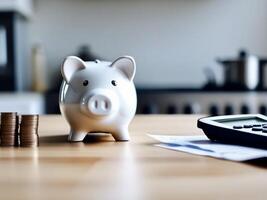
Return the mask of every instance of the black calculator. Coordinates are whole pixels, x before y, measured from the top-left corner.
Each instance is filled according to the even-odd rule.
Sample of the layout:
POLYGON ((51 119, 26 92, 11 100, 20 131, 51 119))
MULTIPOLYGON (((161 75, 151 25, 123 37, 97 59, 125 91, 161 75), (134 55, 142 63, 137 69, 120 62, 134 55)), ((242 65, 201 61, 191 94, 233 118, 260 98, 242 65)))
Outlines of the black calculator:
POLYGON ((200 118, 197 123, 198 128, 201 128, 205 134, 210 140, 225 143, 242 145, 267 149, 267 116, 259 114, 245 114, 241 115, 233 115, 217 116, 200 118))

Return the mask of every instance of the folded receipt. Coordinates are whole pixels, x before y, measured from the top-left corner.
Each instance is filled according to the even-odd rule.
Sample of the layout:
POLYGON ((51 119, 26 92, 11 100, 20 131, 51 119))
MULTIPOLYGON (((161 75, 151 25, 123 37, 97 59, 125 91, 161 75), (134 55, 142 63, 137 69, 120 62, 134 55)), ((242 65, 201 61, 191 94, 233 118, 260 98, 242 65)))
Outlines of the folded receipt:
POLYGON ((231 145, 214 142, 208 139, 205 135, 195 136, 177 136, 157 135, 149 134, 147 135, 160 142, 159 144, 155 144, 155 146, 172 150, 185 152, 198 155, 206 156, 234 161, 245 161, 249 160, 262 158, 267 157, 267 150, 260 149, 235 145, 231 145))

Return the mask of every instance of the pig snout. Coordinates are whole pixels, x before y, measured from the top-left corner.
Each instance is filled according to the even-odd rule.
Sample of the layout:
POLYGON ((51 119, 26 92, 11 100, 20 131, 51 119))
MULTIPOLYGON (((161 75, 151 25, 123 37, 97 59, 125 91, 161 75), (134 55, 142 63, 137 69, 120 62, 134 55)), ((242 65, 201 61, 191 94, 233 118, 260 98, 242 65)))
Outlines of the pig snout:
POLYGON ((91 113, 95 114, 96 115, 107 115, 111 113, 112 109, 112 101, 106 96, 102 94, 95 94, 97 95, 93 95, 90 99, 89 97, 88 106, 88 107, 91 113))
POLYGON ((82 109, 88 114, 92 116, 99 116, 99 117, 103 116, 107 116, 115 113, 118 109, 118 100, 116 96, 112 91, 100 89, 97 89, 92 91, 83 98, 82 103, 82 109))

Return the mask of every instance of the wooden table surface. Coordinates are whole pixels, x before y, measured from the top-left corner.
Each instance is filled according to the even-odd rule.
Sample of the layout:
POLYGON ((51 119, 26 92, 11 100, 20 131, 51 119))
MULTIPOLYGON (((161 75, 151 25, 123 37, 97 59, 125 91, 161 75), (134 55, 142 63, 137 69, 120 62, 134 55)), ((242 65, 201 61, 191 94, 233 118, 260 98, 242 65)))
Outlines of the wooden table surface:
POLYGON ((196 126, 197 116, 170 115, 136 116, 130 127, 131 137, 131 142, 114 142, 111 136, 89 136, 84 143, 67 143, 68 125, 61 116, 40 116, 39 134, 40 138, 40 148, 0 148, 0 196, 2 200, 11 199, 111 199, 211 199, 267 199, 267 166, 266 161, 247 163, 240 163, 221 160, 168 150, 153 146, 156 142, 147 136, 147 133, 176 135, 192 135, 203 134, 196 126))

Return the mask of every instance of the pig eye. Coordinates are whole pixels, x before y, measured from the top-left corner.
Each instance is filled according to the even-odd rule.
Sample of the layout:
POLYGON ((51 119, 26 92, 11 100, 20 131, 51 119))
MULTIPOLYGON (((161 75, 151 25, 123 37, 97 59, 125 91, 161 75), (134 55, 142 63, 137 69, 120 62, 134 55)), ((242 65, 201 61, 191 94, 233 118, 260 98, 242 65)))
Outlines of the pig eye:
POLYGON ((84 80, 83 82, 83 86, 87 86, 89 83, 89 81, 88 80, 84 80))
POLYGON ((117 82, 114 80, 111 81, 111 82, 113 86, 117 86, 117 82))

